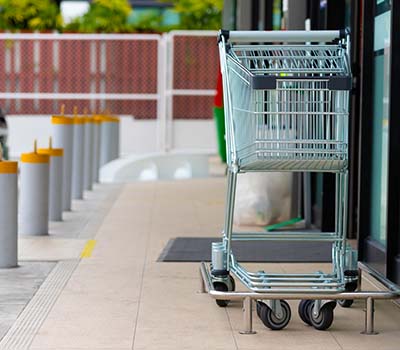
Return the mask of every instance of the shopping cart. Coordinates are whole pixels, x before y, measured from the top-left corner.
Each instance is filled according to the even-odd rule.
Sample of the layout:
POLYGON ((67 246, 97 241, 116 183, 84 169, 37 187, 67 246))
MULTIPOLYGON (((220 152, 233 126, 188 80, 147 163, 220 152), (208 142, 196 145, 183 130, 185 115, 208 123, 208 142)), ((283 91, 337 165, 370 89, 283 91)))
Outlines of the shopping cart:
MULTIPOLYGON (((228 180, 225 220, 222 242, 212 243, 211 277, 214 290, 225 292, 234 291, 235 285, 231 272, 251 291, 263 294, 257 302, 257 313, 266 326, 275 330, 284 328, 290 320, 291 312, 289 305, 284 299, 289 293, 298 293, 306 295, 300 302, 298 311, 302 320, 320 330, 327 329, 332 323, 336 300, 311 300, 310 295, 323 293, 330 294, 357 290, 357 257, 346 241, 348 182, 348 137, 349 99, 352 82, 349 61, 350 41, 348 31, 281 31, 263 32, 241 31, 221 31, 219 35, 220 60, 223 79, 226 129, 228 180), (336 174, 336 201, 331 205, 335 207, 335 232, 232 232, 237 174, 251 171, 328 172, 336 174), (250 272, 240 265, 231 250, 232 240, 324 241, 332 243, 332 269, 330 273, 319 272, 295 274, 273 274, 262 271, 250 272), (281 293, 282 299, 269 300, 264 296, 270 293, 281 293)), ((229 300, 216 300, 219 306, 226 306, 229 300)), ((353 300, 343 300, 341 306, 350 306, 353 300)))

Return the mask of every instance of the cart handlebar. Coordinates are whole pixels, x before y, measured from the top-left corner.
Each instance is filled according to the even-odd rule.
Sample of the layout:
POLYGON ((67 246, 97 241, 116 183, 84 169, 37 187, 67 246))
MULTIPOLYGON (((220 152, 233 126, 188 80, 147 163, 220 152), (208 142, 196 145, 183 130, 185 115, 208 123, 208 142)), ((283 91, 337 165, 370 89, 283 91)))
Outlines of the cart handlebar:
POLYGON ((309 31, 298 30, 280 31, 238 31, 220 30, 218 37, 220 41, 222 36, 225 38, 225 43, 229 40, 233 42, 329 42, 338 39, 345 38, 350 32, 346 29, 342 30, 331 30, 309 31))

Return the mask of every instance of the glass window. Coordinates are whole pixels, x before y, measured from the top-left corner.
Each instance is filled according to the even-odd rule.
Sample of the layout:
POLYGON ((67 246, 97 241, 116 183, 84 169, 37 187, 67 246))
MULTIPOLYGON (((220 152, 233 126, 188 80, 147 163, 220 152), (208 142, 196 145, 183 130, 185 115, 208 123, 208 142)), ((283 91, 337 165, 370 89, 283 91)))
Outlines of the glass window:
POLYGON ((373 80, 373 117, 372 144, 372 163, 371 186, 371 234, 373 239, 385 245, 386 241, 387 202, 388 168, 388 138, 389 116, 390 62, 391 11, 387 11, 376 16, 374 26, 374 55, 373 80))

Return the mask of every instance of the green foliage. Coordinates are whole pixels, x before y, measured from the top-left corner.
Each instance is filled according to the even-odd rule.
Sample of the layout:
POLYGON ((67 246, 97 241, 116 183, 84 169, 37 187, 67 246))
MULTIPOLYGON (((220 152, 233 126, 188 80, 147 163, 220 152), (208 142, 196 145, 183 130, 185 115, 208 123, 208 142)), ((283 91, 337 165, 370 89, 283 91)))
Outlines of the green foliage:
POLYGON ((13 30, 48 30, 61 28, 62 24, 62 19, 57 5, 51 0, 0 0, 0 29, 13 30))
POLYGON ((111 33, 124 32, 128 30, 127 19, 132 9, 128 1, 126 0, 93 0, 87 13, 83 16, 74 20, 64 28, 67 30, 89 33, 96 32, 111 33))
POLYGON ((131 25, 131 29, 135 31, 142 32, 153 32, 162 31, 163 24, 162 23, 162 15, 159 13, 149 13, 141 16, 140 20, 135 23, 131 25))
POLYGON ((222 18, 223 0, 173 0, 174 10, 180 15, 181 21, 180 29, 220 29, 222 24, 222 18))

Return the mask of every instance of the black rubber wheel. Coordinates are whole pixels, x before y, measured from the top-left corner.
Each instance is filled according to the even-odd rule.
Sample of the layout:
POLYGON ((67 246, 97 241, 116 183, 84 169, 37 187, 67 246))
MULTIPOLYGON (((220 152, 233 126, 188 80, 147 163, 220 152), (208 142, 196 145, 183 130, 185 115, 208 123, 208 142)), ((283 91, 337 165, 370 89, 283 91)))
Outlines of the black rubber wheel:
POLYGON ((338 299, 338 303, 341 307, 345 308, 347 308, 351 307, 354 301, 355 300, 349 299, 340 299, 339 301, 338 299))
POLYGON ((232 288, 231 291, 235 291, 236 287, 234 278, 230 275, 229 274, 229 279, 231 283, 232 288))
POLYGON ((333 311, 336 305, 336 303, 335 302, 331 302, 324 305, 322 307, 320 310, 319 314, 316 318, 313 314, 312 309, 313 311, 314 301, 309 307, 309 316, 311 324, 315 329, 320 330, 326 330, 332 325, 334 317, 334 313, 333 311))
POLYGON ((280 300, 283 314, 281 318, 277 318, 270 307, 263 303, 262 303, 260 311, 260 318, 264 325, 272 330, 280 330, 286 327, 290 320, 291 316, 291 312, 289 304, 285 300, 280 300))
POLYGON ((259 301, 257 301, 256 304, 256 311, 259 318, 261 318, 261 311, 264 306, 266 306, 263 302, 259 301))
MULTIPOLYGON (((216 291, 226 292, 228 291, 228 287, 225 283, 221 282, 214 282, 213 286, 216 291)), ((217 305, 220 307, 224 307, 228 306, 228 305, 230 301, 228 300, 215 300, 217 305)))
MULTIPOLYGON (((355 300, 349 299, 343 299, 339 300, 338 299, 338 304, 342 307, 347 308, 351 307, 354 301, 355 300)), ((346 292, 352 292, 356 290, 357 288, 357 281, 351 281, 353 282, 346 283, 345 288, 346 292)))
POLYGON ((313 303, 313 300, 304 300, 304 299, 300 301, 298 308, 298 312, 299 316, 304 323, 308 325, 311 325, 311 322, 309 316, 309 312, 308 308, 311 303, 313 303))

